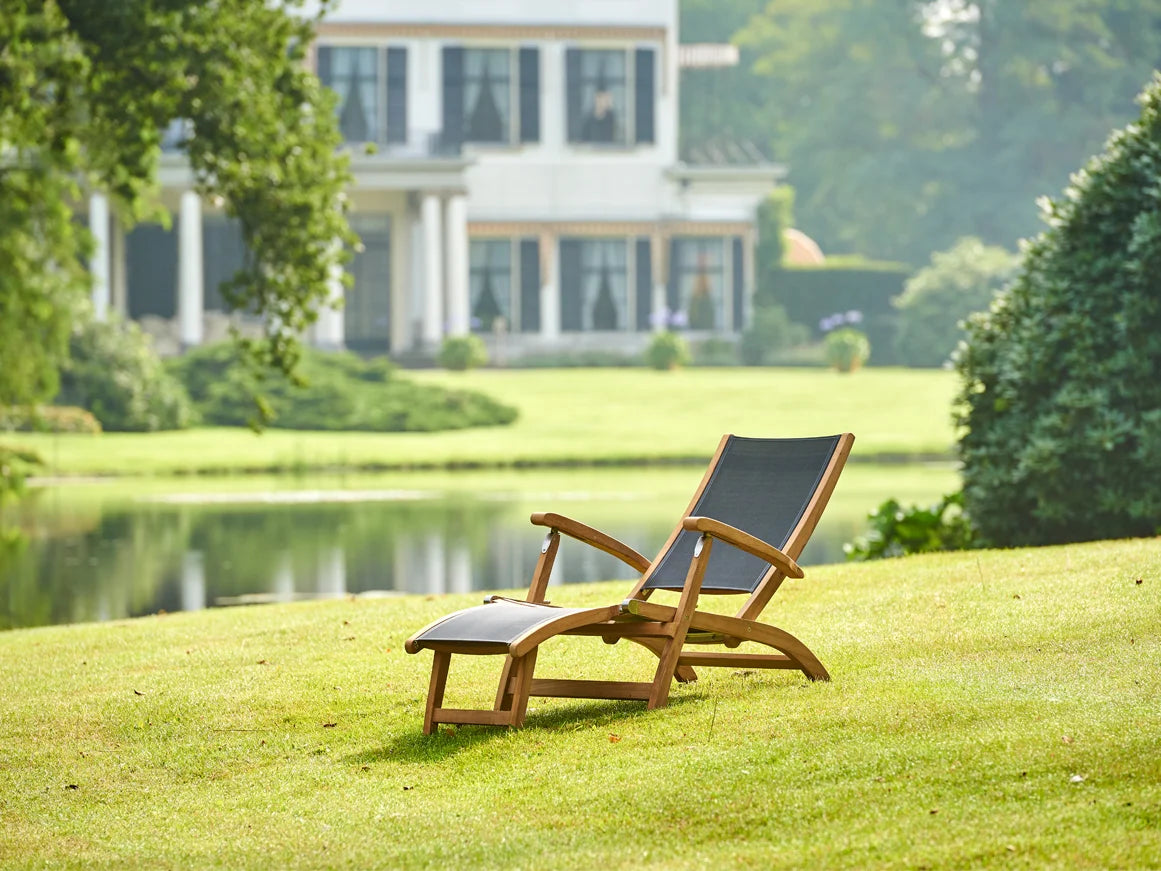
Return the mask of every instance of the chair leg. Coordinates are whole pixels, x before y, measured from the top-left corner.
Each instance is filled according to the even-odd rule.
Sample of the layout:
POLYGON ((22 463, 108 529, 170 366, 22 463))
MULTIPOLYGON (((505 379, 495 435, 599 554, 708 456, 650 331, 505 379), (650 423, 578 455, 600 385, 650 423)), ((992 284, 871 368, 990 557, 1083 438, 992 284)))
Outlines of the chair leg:
MULTIPOLYGON (((643 646, 660 658, 666 648, 666 643, 663 639, 653 638, 636 638, 630 637, 628 640, 643 646)), ((693 667, 685 665, 676 665, 673 676, 681 683, 689 683, 697 680, 697 674, 693 667)))
POLYGON ((434 718, 434 713, 442 705, 448 674, 451 654, 445 651, 435 651, 434 656, 426 706, 423 733, 431 736, 437 727, 434 718))
POLYGON ((534 648, 531 652, 519 658, 514 660, 513 671, 516 686, 512 692, 509 725, 518 728, 523 725, 529 700, 532 681, 538 649, 534 648))
POLYGON ((511 709, 512 703, 512 694, 509 689, 509 685, 515 663, 514 658, 510 655, 505 657, 495 701, 494 706, 494 711, 506 711, 511 709))
POLYGON ((684 639, 684 633, 681 638, 674 638, 667 642, 659 653, 659 662, 654 678, 647 705, 647 710, 654 710, 667 704, 671 686, 677 667, 677 662, 682 650, 684 639))

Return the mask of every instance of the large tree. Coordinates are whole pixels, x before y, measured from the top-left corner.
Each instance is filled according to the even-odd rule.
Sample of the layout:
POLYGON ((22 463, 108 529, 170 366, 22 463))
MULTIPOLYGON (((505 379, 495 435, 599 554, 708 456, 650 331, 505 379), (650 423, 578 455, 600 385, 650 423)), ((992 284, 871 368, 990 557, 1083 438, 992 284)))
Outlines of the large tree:
POLYGON ((963 381, 958 401, 965 504, 983 543, 999 545, 1041 544, 1102 538, 1157 535, 1161 530, 1161 325, 1161 75, 1142 94, 1140 119, 1112 136, 1105 150, 1078 172, 1062 197, 1044 204, 1047 229, 1028 245, 1017 278, 988 313, 977 315, 969 322, 968 339, 958 364, 963 381))
MULTIPOLYGON (((352 238, 346 219, 343 193, 349 177, 333 111, 333 97, 302 64, 313 35, 313 20, 302 12, 306 0, 115 0, 0 0, 0 293, 0 405, 51 398, 76 307, 87 295, 89 278, 83 264, 89 240, 73 219, 89 191, 105 192, 126 222, 158 215, 156 180, 162 132, 175 119, 187 119, 191 133, 185 146, 200 194, 221 199, 227 212, 238 219, 249 255, 243 269, 224 292, 229 303, 262 316, 265 340, 252 344, 253 357, 263 363, 292 370, 297 354, 295 338, 313 321, 352 238)), ((325 11, 333 0, 313 4, 325 11)))
MULTIPOLYGON (((1107 131, 1128 121, 1134 113, 1132 99, 1161 58, 1161 0, 1039 0, 1019 3, 996 0, 772 0, 733 37, 753 59, 752 70, 763 96, 759 110, 735 102, 737 114, 761 119, 774 155, 788 164, 801 225, 831 251, 849 251, 919 263, 968 234, 1008 248, 1037 229, 1035 198, 1063 187, 1072 168, 1099 148, 1107 131)), ((722 114, 720 103, 690 110, 722 114)), ((682 128, 693 135, 701 128, 690 118, 682 128)), ((750 0, 725 0, 726 6, 744 8, 750 0)))

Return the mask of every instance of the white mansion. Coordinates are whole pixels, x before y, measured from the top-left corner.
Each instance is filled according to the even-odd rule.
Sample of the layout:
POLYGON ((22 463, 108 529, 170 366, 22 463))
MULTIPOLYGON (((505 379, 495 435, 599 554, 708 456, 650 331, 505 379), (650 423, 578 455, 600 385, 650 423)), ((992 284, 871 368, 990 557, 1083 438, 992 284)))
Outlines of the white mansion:
MULTIPOLYGON (((688 164, 678 158, 678 91, 682 58, 696 62, 699 50, 678 45, 677 0, 398 0, 346 0, 319 27, 311 58, 319 77, 339 95, 339 120, 352 160, 351 221, 363 244, 349 266, 355 280, 342 306, 323 311, 311 337, 318 346, 407 355, 430 353, 445 336, 477 331, 514 354, 584 348, 636 350, 660 324, 731 334, 746 324, 754 282, 755 209, 782 173, 769 162, 688 164)), ((97 312, 113 308, 145 323, 166 351, 218 338, 224 318, 218 284, 236 270, 243 256, 239 231, 214 203, 200 201, 180 150, 162 156, 162 202, 175 214, 172 231, 148 224, 123 233, 101 195, 90 198, 89 223, 98 245, 91 263, 97 312)))

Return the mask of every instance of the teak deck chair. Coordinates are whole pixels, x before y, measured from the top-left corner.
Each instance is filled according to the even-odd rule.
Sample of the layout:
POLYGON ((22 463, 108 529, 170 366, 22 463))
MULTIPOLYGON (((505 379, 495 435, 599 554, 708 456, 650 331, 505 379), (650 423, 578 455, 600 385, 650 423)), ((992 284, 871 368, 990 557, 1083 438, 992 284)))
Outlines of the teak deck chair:
POLYGON ((853 434, 827 437, 792 439, 758 439, 724 436, 682 520, 652 562, 618 540, 574 520, 554 513, 534 513, 531 523, 548 528, 526 601, 491 596, 484 604, 445 616, 416 633, 404 645, 409 654, 430 647, 434 652, 423 730, 430 735, 440 723, 522 726, 530 696, 644 700, 650 710, 667 704, 672 678, 685 683, 696 679, 695 666, 797 669, 813 680, 829 680, 827 671, 803 643, 784 631, 756 620, 785 577, 804 577, 796 561, 818 522, 851 449, 853 434), (539 644, 557 635, 595 635, 612 644, 624 638, 648 648, 660 659, 652 682, 533 679, 539 644), (618 605, 584 609, 557 607, 543 600, 562 533, 615 556, 642 575, 627 598, 618 605), (506 658, 492 710, 442 708, 451 654, 503 654, 506 658), (736 594, 748 596, 734 617, 699 611, 699 595, 736 594), (681 592, 676 607, 647 601, 655 589, 681 592), (747 640, 775 649, 775 653, 740 653, 733 650, 747 640), (687 651, 685 645, 718 645, 725 651, 687 651))

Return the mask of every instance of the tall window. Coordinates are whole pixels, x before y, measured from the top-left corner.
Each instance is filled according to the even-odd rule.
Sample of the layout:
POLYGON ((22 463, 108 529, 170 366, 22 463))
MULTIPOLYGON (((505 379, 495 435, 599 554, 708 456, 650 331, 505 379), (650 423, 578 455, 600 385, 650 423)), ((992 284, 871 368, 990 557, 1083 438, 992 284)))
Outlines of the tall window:
POLYGON ((628 101, 627 97, 626 52, 614 50, 578 50, 575 55, 574 68, 568 80, 570 112, 570 141, 601 144, 624 144, 627 140, 628 101))
POLYGON ((464 140, 468 142, 489 143, 507 143, 511 138, 512 113, 511 52, 505 49, 465 49, 464 54, 464 140))
POLYGON ((339 97, 337 110, 340 128, 345 141, 356 142, 380 141, 380 103, 378 49, 369 47, 331 47, 324 50, 329 54, 329 69, 324 70, 320 63, 320 76, 323 84, 333 89, 339 97), (329 73, 328 78, 322 78, 323 73, 329 73))
POLYGON ((391 245, 390 216, 385 214, 353 214, 350 221, 352 228, 360 237, 362 249, 355 254, 347 267, 353 278, 353 286, 346 291, 344 308, 345 344, 352 350, 366 352, 382 352, 390 349, 391 245))
POLYGON ((611 331, 632 329, 629 289, 628 242, 622 239, 561 239, 560 248, 561 328, 566 331, 611 331))
POLYGON ((339 98, 336 110, 344 141, 358 143, 365 142, 388 143, 407 141, 407 124, 406 49, 402 47, 336 46, 320 45, 317 50, 318 76, 322 84, 334 90, 339 98))
POLYGON ((687 238, 677 240, 677 256, 676 271, 679 312, 684 314, 684 319, 689 329, 700 330, 722 329, 727 323, 725 315, 726 282, 724 248, 724 240, 719 238, 687 238))
POLYGON ((568 141, 575 143, 625 145, 632 142, 642 143, 654 141, 654 109, 655 51, 651 48, 632 49, 567 49, 566 54, 566 82, 568 113, 568 141))
POLYGON ((512 322, 512 298, 513 292, 512 259, 512 246, 508 239, 488 239, 470 241, 470 308, 472 330, 480 332, 491 332, 496 328, 498 319, 502 319, 509 329, 515 326, 512 322))

